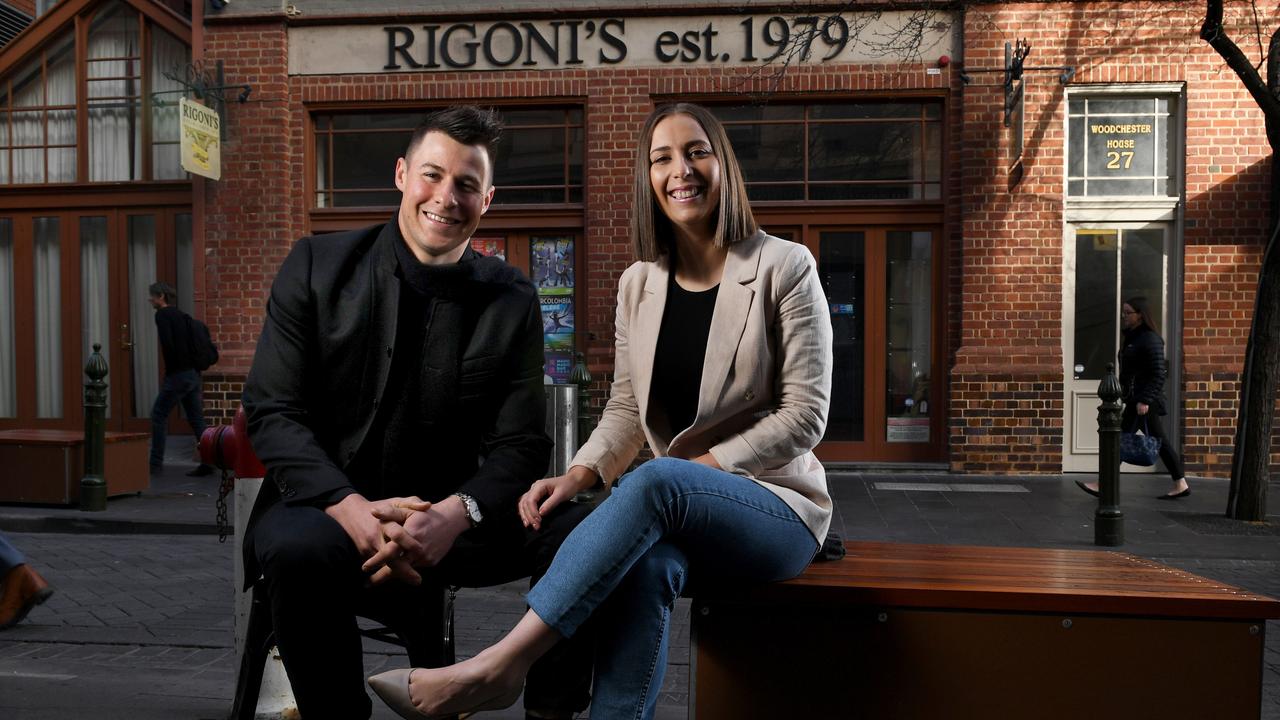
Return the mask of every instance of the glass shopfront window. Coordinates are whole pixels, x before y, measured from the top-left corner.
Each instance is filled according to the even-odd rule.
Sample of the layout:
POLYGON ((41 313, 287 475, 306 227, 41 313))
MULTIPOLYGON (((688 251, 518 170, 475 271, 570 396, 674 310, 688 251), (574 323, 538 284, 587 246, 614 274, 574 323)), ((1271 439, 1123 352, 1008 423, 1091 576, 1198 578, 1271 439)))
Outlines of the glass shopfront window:
POLYGON ((942 104, 937 100, 909 102, 860 102, 799 105, 716 107, 712 109, 722 121, 742 165, 751 201, 784 200, 867 201, 902 200, 937 200, 941 198, 942 136, 942 104))
MULTIPOLYGON (((314 114, 315 156, 315 207, 392 207, 398 204, 400 193, 394 186, 393 170, 415 128, 427 110, 388 112, 328 112, 314 114)), ((497 190, 493 202, 498 205, 533 204, 579 204, 583 202, 584 127, 581 108, 537 109, 510 108, 501 110, 505 128, 498 150, 494 171, 497 190)))

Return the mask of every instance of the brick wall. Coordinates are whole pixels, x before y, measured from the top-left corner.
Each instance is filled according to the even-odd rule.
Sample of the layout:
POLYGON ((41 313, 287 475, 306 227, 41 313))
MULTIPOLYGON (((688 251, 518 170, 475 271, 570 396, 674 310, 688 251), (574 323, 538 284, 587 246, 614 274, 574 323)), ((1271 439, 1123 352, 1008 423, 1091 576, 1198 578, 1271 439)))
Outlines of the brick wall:
MULTIPOLYGON (((856 92, 946 88, 959 82, 950 70, 940 76, 927 76, 922 65, 892 66, 793 68, 781 76, 745 69, 718 69, 715 74, 661 68, 318 76, 288 76, 284 29, 277 19, 249 24, 214 23, 206 27, 206 62, 223 59, 227 77, 255 85, 253 98, 247 105, 229 105, 229 138, 224 147, 224 180, 207 184, 208 222, 206 273, 211 311, 208 321, 225 359, 218 367, 232 377, 247 372, 271 278, 293 242, 307 232, 308 201, 303 191, 307 115, 312 105, 409 105, 442 101, 493 103, 533 97, 585 104, 587 126, 585 223, 586 259, 584 270, 587 296, 579 327, 586 331, 588 366, 600 383, 611 379, 613 326, 617 279, 632 261, 628 227, 634 142, 654 101, 677 97, 732 98, 770 93, 802 100, 820 92, 848 96, 856 92)), ((958 135, 959 114, 953 112, 951 134, 958 135)), ((601 408, 608 391, 599 393, 596 405, 601 408)))
MULTIPOLYGON (((1185 419, 1181 434, 1189 473, 1222 474, 1228 471, 1240 370, 1264 232, 1268 155, 1260 112, 1211 48, 1198 39, 1202 3, 1037 3, 971 5, 965 20, 966 65, 1001 67, 1004 42, 1026 37, 1033 48, 1028 65, 1072 65, 1078 69, 1072 85, 1112 83, 1187 83, 1185 252, 1182 294, 1184 306, 1182 337, 1166 339, 1182 345, 1185 419)), ((1025 178, 1015 192, 1008 192, 1001 162, 1008 148, 1001 123, 1003 92, 996 74, 967 86, 964 97, 962 313, 961 346, 952 374, 951 467, 961 472, 1059 471, 1062 458, 1062 333, 1064 94, 1053 73, 1027 74, 1025 178)), ((1244 48, 1253 17, 1241 15, 1247 4, 1228 4, 1230 30, 1244 48)), ((1266 2, 1265 23, 1274 28, 1280 5, 1266 2)))
POLYGON ((284 27, 276 22, 205 28, 206 63, 222 60, 228 82, 247 83, 254 87, 249 103, 228 103, 226 140, 222 148, 222 179, 204 183, 206 204, 204 250, 206 303, 205 319, 221 352, 217 370, 229 376, 244 376, 250 364, 272 278, 294 240, 304 232, 305 215, 302 211, 302 118, 291 111, 287 74, 287 48, 284 27))
POLYGON ((203 376, 203 399, 205 419, 209 426, 220 425, 230 425, 239 406, 244 384, 244 375, 240 373, 206 372, 203 376))
MULTIPOLYGON (((979 75, 962 87, 954 64, 939 76, 927 76, 922 65, 795 67, 779 77, 747 70, 651 68, 289 77, 285 28, 278 17, 253 22, 208 24, 205 58, 224 61, 227 78, 254 84, 252 102, 230 106, 223 181, 206 184, 208 231, 205 240, 209 323, 224 355, 218 386, 235 393, 249 364, 271 278, 293 242, 307 231, 309 206, 305 196, 306 118, 312 105, 403 106, 435 101, 497 102, 533 97, 582 103, 586 109, 585 307, 578 320, 587 337, 587 361, 599 388, 612 376, 612 326, 617 278, 632 260, 627 233, 633 142, 653 101, 677 97, 708 99, 766 93, 796 99, 937 88, 949 92, 948 167, 952 201, 946 210, 950 465, 959 472, 1060 472, 1063 452, 1063 89, 1052 72, 1027 75, 1025 177, 1012 193, 1007 186, 1000 75, 979 75)), ((1197 38, 1201 5, 1197 3, 1057 3, 969 5, 964 18, 965 67, 1000 67, 1005 40, 1030 39, 1032 65, 1071 64, 1078 69, 1073 84, 1144 82, 1187 83, 1185 270, 1183 336, 1178 338, 1184 359, 1186 417, 1182 431, 1190 472, 1222 474, 1230 451, 1238 373, 1261 248, 1268 155, 1258 110, 1214 53, 1197 38)))

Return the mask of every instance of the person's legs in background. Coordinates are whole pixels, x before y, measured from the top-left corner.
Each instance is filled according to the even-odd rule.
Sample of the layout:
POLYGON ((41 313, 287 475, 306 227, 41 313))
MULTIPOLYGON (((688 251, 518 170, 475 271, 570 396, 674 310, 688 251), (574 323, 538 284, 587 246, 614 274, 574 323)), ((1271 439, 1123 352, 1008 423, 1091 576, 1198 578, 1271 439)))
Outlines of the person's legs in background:
POLYGON ((1185 472, 1183 464, 1179 455, 1170 442, 1163 426, 1163 420, 1157 413, 1149 412, 1146 417, 1146 424, 1151 436, 1162 440, 1159 454, 1169 473, 1173 486, 1169 492, 1157 497, 1161 499, 1174 499, 1190 495, 1190 489, 1185 477, 1185 472))
POLYGON ((151 413, 152 436, 149 462, 151 471, 157 472, 163 467, 166 442, 168 417, 181 397, 180 390, 181 383, 177 376, 167 374, 162 381, 160 389, 154 402, 151 413))
POLYGON ((0 534, 0 630, 8 629, 22 620, 33 607, 46 601, 53 593, 47 582, 29 565, 23 555, 4 535, 0 534))
MULTIPOLYGON (((194 369, 182 374, 181 403, 184 414, 191 429, 197 445, 207 426, 203 416, 202 393, 202 378, 194 369)), ((195 468, 185 474, 197 477, 210 475, 215 471, 212 467, 201 462, 195 468)))

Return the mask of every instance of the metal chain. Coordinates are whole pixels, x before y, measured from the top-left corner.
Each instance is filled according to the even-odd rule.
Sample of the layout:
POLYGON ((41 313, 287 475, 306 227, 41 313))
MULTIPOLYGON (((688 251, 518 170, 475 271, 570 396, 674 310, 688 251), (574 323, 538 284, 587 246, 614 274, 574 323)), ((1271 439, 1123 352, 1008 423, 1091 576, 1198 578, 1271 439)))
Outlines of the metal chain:
POLYGON ((232 472, 228 469, 223 469, 216 506, 216 520, 219 542, 224 544, 231 531, 228 521, 228 513, 227 498, 233 488, 234 480, 232 472))

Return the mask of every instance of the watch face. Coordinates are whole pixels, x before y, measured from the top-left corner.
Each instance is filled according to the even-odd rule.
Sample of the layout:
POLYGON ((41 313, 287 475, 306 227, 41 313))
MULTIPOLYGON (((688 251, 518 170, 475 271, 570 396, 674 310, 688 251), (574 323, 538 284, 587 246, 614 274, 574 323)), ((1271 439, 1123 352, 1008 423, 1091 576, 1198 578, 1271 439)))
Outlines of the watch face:
POLYGON ((477 501, 473 498, 461 493, 456 494, 463 503, 468 518, 473 525, 478 524, 482 518, 477 501))

